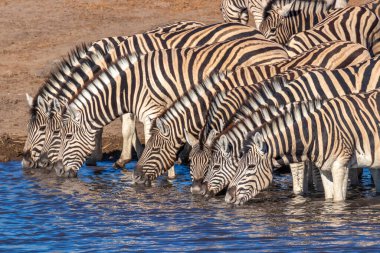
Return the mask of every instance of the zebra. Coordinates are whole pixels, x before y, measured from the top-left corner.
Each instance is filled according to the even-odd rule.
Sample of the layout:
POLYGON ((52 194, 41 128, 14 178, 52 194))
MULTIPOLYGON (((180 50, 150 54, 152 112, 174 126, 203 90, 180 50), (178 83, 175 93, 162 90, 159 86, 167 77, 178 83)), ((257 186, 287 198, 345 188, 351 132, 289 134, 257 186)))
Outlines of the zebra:
MULTIPOLYGON (((242 105, 239 111, 243 113, 236 113, 230 121, 243 120, 253 112, 264 106, 271 107, 278 107, 297 102, 303 102, 311 100, 327 100, 336 97, 354 93, 369 91, 380 87, 380 81, 378 75, 380 68, 379 56, 378 57, 355 66, 342 69, 332 70, 317 70, 311 71, 294 80, 289 83, 283 78, 276 78, 273 83, 267 85, 263 85, 263 89, 259 90, 242 105)), ((217 184, 221 177, 229 177, 223 181, 227 183, 230 175, 236 172, 238 164, 230 161, 221 161, 221 159, 231 159, 232 155, 226 156, 217 156, 224 151, 219 149, 223 146, 219 145, 214 145, 212 152, 215 153, 214 159, 219 159, 217 166, 221 163, 230 165, 229 167, 225 167, 218 171, 218 175, 212 175, 213 167, 209 166, 210 175, 207 175, 205 180, 208 184, 215 176, 215 181, 211 185, 215 194, 220 187, 217 184)), ((215 139, 213 144, 218 143, 218 139, 215 139)), ((244 139, 240 139, 241 145, 244 139)))
POLYGON ((264 35, 267 38, 284 45, 286 44, 291 36, 300 32, 310 29, 328 16, 334 15, 334 11, 337 7, 342 8, 347 5, 347 1, 339 1, 335 3, 322 1, 312 1, 296 0, 282 6, 272 7, 277 5, 275 1, 268 2, 268 6, 264 8, 263 20, 260 24, 259 29, 264 35))
POLYGON ((188 142, 192 147, 189 158, 190 173, 193 181, 191 192, 198 193, 205 189, 201 185, 205 175, 210 157, 211 149, 206 143, 211 143, 208 139, 209 133, 213 130, 219 132, 223 129, 224 125, 229 119, 239 108, 247 98, 256 93, 257 87, 256 83, 288 69, 293 69, 283 74, 289 75, 287 79, 292 80, 304 73, 313 69, 318 69, 315 67, 294 67, 306 65, 320 66, 329 69, 342 68, 348 65, 359 63, 364 61, 370 59, 369 53, 363 46, 350 42, 328 42, 316 47, 285 62, 276 64, 276 71, 267 73, 265 69, 259 68, 260 71, 254 71, 257 67, 252 68, 248 67, 240 71, 233 75, 228 76, 231 82, 239 82, 241 86, 236 85, 237 87, 229 91, 223 91, 216 94, 214 98, 207 117, 206 124, 199 135, 200 141, 194 136, 187 134, 187 138, 188 142), (349 55, 348 59, 345 55, 349 55))
MULTIPOLYGON (((106 48, 102 39, 100 43, 96 43, 91 47, 88 45, 78 48, 69 55, 69 60, 64 60, 58 70, 52 72, 50 77, 40 89, 34 99, 27 95, 27 100, 31 108, 31 117, 28 124, 28 135, 24 150, 23 167, 30 167, 35 165, 34 161, 38 160, 43 143, 46 125, 46 118, 42 117, 36 98, 40 97, 48 104, 50 100, 58 95, 63 99, 69 98, 79 92, 86 81, 97 76, 100 71, 105 69, 111 64, 123 55, 127 55, 133 52, 145 53, 155 49, 189 46, 195 47, 214 43, 220 40, 224 41, 233 40, 242 36, 254 36, 258 33, 249 27, 237 24, 217 24, 205 26, 194 27, 193 21, 188 23, 192 29, 185 29, 186 22, 179 22, 179 26, 183 31, 176 30, 176 25, 167 26, 163 29, 155 29, 161 32, 168 32, 164 34, 159 34, 151 33, 134 35, 129 38, 124 38, 123 43, 106 51, 106 54, 102 50, 106 48), (88 51, 96 51, 88 55, 88 51)), ((123 150, 121 157, 115 165, 121 167, 130 157, 128 142, 131 139, 130 132, 128 137, 128 124, 134 128, 134 120, 130 117, 124 117, 123 132, 124 139, 123 150)), ((97 134, 97 140, 101 141, 101 134, 97 134)))
POLYGON ((370 52, 373 57, 378 54, 380 50, 380 26, 379 17, 373 12, 366 7, 352 6, 337 10, 332 14, 317 25, 310 29, 299 33, 292 36, 286 45, 289 56, 295 55, 316 45, 323 42, 337 40, 344 40, 359 43, 366 47, 370 52))
MULTIPOLYGON (((196 48, 176 49, 168 49, 151 52, 140 57, 134 56, 123 58, 86 85, 84 89, 75 97, 68 101, 69 107, 84 117, 85 121, 81 123, 80 128, 66 141, 64 136, 63 141, 62 148, 64 149, 61 162, 66 167, 65 171, 72 170, 77 172, 87 153, 93 146, 93 134, 100 128, 108 124, 123 113, 129 112, 135 114, 144 124, 145 135, 148 141, 150 135, 149 131, 152 119, 156 118, 165 108, 178 99, 191 87, 213 73, 223 70, 227 71, 242 66, 260 64, 271 64, 288 58, 282 47, 264 38, 257 30, 254 35, 235 40, 217 43, 196 48), (76 145, 81 147, 81 152, 73 148, 76 145), (88 128, 92 131, 81 130, 88 128)), ((72 123, 78 122, 78 117, 72 117, 72 123)), ((48 154, 47 157, 56 157, 56 154, 48 154)), ((62 110, 68 112, 73 110, 62 110)), ((58 160, 51 158, 54 162, 58 160)))
POLYGON ((289 163, 310 160, 320 169, 325 192, 325 198, 337 201, 342 201, 346 199, 348 170, 354 168, 370 167, 373 172, 375 184, 379 175, 380 159, 376 151, 380 144, 380 135, 379 131, 380 119, 379 111, 380 99, 379 88, 375 90, 363 93, 353 94, 335 98, 325 102, 321 108, 313 112, 303 109, 307 112, 301 114, 300 109, 293 111, 294 117, 287 113, 249 134, 245 143, 245 152, 239 163, 239 170, 229 186, 225 200, 229 203, 242 204, 252 198, 269 185, 272 179, 272 167, 289 163))
MULTIPOLYGON (((116 37, 107 37, 93 43, 84 43, 78 46, 69 53, 67 57, 61 60, 49 75, 50 76, 39 90, 34 99, 27 93, 26 96, 30 109, 31 116, 28 123, 28 133, 24 148, 24 157, 22 163, 24 168, 39 166, 36 162, 40 154, 40 149, 44 139, 46 124, 46 113, 45 109, 50 102, 51 98, 55 98, 67 81, 74 82, 78 87, 96 73, 100 69, 107 67, 107 61, 114 61, 120 54, 121 50, 116 50, 119 44, 127 40, 130 36, 118 36, 116 37), (79 66, 85 64, 92 64, 95 66, 93 71, 89 66, 84 73, 79 66), (108 57, 104 59, 107 53, 108 57), (110 48, 115 49, 110 51, 110 48)), ((204 26, 203 24, 195 21, 181 21, 176 23, 166 25, 162 27, 158 27, 147 32, 153 40, 156 33, 173 32, 204 26)), ((140 34, 132 37, 132 41, 137 41, 136 45, 129 45, 136 47, 133 51, 146 48, 146 43, 140 43, 144 40, 138 39, 145 34, 140 34)), ((97 149, 93 157, 101 155, 101 131, 97 138, 97 149)), ((65 93, 69 94, 72 90, 68 89, 65 93)), ((123 51, 126 51, 126 46, 123 51)))

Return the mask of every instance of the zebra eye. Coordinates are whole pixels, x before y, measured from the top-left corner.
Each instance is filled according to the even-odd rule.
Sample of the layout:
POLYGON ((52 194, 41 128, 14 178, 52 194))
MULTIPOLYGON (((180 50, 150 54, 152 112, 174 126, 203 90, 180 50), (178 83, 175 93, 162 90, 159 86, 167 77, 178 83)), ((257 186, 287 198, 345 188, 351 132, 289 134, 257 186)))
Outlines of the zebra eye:
POLYGON ((40 132, 41 131, 45 131, 46 127, 46 125, 43 125, 39 127, 40 132))
POLYGON ((275 33, 276 32, 276 28, 274 27, 270 29, 271 34, 272 33, 275 33))
POLYGON ((239 154, 239 159, 241 159, 242 158, 244 154, 243 151, 240 151, 239 154))

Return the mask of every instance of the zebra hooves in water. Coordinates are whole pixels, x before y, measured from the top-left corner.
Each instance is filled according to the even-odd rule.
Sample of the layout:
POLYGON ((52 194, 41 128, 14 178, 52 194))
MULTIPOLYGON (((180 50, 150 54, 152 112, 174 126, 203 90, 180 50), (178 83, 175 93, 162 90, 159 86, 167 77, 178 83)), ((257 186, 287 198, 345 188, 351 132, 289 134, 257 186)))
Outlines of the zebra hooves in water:
POLYGON ((126 166, 124 165, 128 163, 132 160, 131 159, 125 160, 119 159, 113 164, 113 168, 120 169, 122 169, 126 166))

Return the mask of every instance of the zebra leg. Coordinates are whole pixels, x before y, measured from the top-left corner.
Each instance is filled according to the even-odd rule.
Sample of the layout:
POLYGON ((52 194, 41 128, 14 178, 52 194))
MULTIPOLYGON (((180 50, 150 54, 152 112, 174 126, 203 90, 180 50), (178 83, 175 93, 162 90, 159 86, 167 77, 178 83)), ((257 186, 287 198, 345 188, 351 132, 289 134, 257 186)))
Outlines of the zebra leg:
POLYGON ((138 137, 136 129, 136 127, 134 133, 132 140, 132 143, 135 150, 137 154, 137 157, 140 158, 143 151, 143 147, 138 137))
POLYGON ((333 182, 332 175, 331 171, 327 170, 320 170, 321 174, 321 177, 324 190, 325 194, 325 199, 333 199, 333 182))
POLYGON ((96 144, 94 149, 91 154, 86 160, 86 165, 91 166, 96 166, 96 162, 101 161, 103 156, 102 149, 102 137, 103 129, 102 129, 98 131, 95 136, 95 142, 96 144))
POLYGON ((122 121, 122 127, 123 145, 122 152, 119 159, 114 163, 114 167, 117 168, 124 168, 125 164, 131 161, 132 155, 132 142, 135 129, 135 118, 133 114, 129 113, 122 115, 121 119, 122 121))
POLYGON ((377 193, 380 193, 380 169, 370 169, 371 174, 375 185, 375 188, 377 193))
POLYGON ((356 169, 351 169, 349 170, 349 174, 350 184, 353 186, 358 186, 359 184, 359 179, 358 170, 356 169))
POLYGON ((316 191, 322 192, 324 190, 322 181, 321 176, 320 170, 313 164, 312 165, 311 172, 312 176, 312 180, 314 184, 316 191))
POLYGON ((332 172, 333 184, 333 188, 334 192, 333 193, 333 198, 334 202, 343 201, 346 199, 347 189, 348 180, 348 176, 349 172, 348 173, 348 168, 343 166, 339 162, 334 164, 333 164, 331 172, 332 172))
POLYGON ((306 192, 307 190, 307 183, 306 186, 304 182, 307 181, 307 175, 305 178, 305 171, 306 171, 304 163, 292 163, 291 165, 290 163, 291 174, 292 172, 293 188, 293 193, 296 195, 300 195, 306 192))

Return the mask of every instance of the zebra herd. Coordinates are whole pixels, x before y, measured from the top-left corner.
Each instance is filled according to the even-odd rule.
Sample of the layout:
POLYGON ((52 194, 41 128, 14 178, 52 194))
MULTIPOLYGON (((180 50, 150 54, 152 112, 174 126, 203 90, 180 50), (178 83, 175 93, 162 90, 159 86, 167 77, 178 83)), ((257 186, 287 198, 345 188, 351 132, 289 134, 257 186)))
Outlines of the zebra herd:
POLYGON ((192 148, 189 155, 192 193, 212 197, 227 188, 225 202, 242 204, 253 198, 261 191, 268 188, 273 179, 273 169, 287 165, 291 168, 294 194, 307 193, 309 184, 324 190, 326 199, 345 200, 348 183, 357 184, 360 169, 369 166, 376 189, 380 193, 380 158, 375 154, 380 145, 380 55, 380 0, 376 0, 361 6, 347 6, 346 0, 223 0, 220 7, 226 23, 207 25, 192 21, 177 22, 139 34, 106 38, 76 47, 51 73, 34 98, 27 94, 27 101, 30 107, 30 117, 22 164, 23 168, 44 168, 55 171, 59 177, 76 177, 78 171, 88 156, 96 160, 101 159, 101 137, 103 127, 121 116, 122 122, 123 151, 115 166, 122 167, 130 161, 132 146, 139 153, 139 159, 133 174, 134 183, 148 185, 166 171, 169 177, 175 176, 173 166, 178 154, 187 142, 192 148), (135 120, 143 121, 146 144, 143 150, 137 137, 135 126, 135 120), (247 25, 250 13, 257 29, 247 25))

